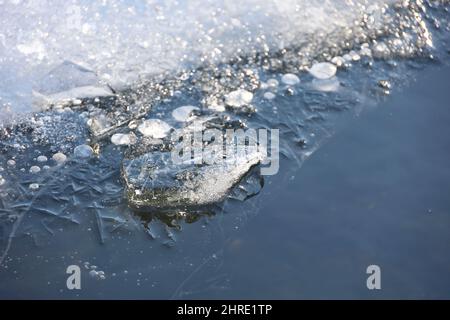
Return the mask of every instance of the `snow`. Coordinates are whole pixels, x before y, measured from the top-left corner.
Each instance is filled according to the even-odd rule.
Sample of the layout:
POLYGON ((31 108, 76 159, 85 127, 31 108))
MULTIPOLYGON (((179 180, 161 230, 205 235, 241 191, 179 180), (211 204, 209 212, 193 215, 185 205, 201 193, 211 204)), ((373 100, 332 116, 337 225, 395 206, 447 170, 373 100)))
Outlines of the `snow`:
MULTIPOLYGON (((307 35, 320 33, 326 35, 345 26, 351 26, 361 14, 358 5, 364 4, 366 0, 356 0, 351 3, 341 0, 329 2, 326 6, 320 0, 251 0, 234 4, 224 0, 204 1, 199 0, 185 1, 125 1, 119 0, 99 1, 74 0, 65 2, 57 0, 41 0, 37 1, 2 1, 0 16, 0 105, 11 105, 14 111, 29 111, 34 92, 52 100, 80 97, 84 94, 110 94, 107 84, 116 90, 131 86, 140 80, 164 73, 175 73, 187 67, 226 62, 235 57, 237 53, 242 56, 252 52, 275 51, 291 46, 307 35)), ((384 0, 373 0, 372 4, 374 15, 381 10, 384 0)))

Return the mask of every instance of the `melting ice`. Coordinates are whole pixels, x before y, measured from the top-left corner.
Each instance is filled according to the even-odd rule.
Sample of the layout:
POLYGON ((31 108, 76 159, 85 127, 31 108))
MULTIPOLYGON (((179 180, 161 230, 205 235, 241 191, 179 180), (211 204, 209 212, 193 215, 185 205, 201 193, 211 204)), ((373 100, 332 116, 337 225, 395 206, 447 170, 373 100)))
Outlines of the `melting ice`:
POLYGON ((280 128, 282 132, 282 153, 298 165, 315 151, 323 138, 332 134, 334 117, 390 92, 379 83, 400 83, 407 78, 411 64, 423 64, 443 52, 438 39, 449 31, 446 1, 306 1, 302 0, 237 2, 231 1, 100 1, 0 1, 0 120, 5 121, 0 133, 0 214, 2 230, 2 260, 18 227, 29 211, 48 216, 57 221, 80 222, 71 209, 82 206, 95 217, 101 241, 105 241, 107 230, 124 227, 123 217, 130 219, 127 201, 136 204, 144 202, 158 208, 197 203, 214 203, 228 196, 242 200, 257 193, 261 186, 260 179, 247 173, 260 161, 259 156, 232 168, 220 167, 171 166, 164 160, 172 146, 166 139, 172 130, 189 130, 193 120, 199 118, 207 125, 219 128, 280 128), (22 111, 34 113, 16 115, 22 111))

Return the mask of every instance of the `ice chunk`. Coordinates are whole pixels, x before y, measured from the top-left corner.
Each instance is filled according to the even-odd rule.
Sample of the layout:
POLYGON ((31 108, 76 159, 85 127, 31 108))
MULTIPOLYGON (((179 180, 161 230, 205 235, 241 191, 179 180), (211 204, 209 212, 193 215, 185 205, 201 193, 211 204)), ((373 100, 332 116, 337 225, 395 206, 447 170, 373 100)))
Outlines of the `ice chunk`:
POLYGON ((163 138, 167 136, 171 129, 170 125, 163 121, 158 119, 148 119, 150 120, 146 120, 138 127, 138 131, 144 135, 144 136, 158 139, 163 138))
POLYGON ((174 164, 171 160, 171 152, 152 152, 133 158, 126 158, 123 163, 123 173, 126 184, 126 194, 130 205, 136 208, 166 208, 200 206, 216 203, 225 199, 229 192, 253 166, 257 165, 262 159, 261 154, 256 152, 242 158, 232 157, 220 164, 198 165, 191 161, 181 164, 174 164))
POLYGON ((295 85, 299 83, 300 83, 300 79, 295 74, 289 73, 288 74, 284 74, 281 79, 282 82, 287 85, 295 85))
POLYGON ((43 107, 47 105, 63 104, 72 102, 75 106, 81 104, 81 100, 78 98, 91 98, 112 96, 113 92, 109 88, 105 87, 83 86, 85 87, 79 87, 49 95, 43 95, 38 92, 34 91, 33 94, 33 100, 34 104, 43 107))
POLYGON ((240 89, 237 90, 232 92, 231 92, 225 97, 225 101, 228 106, 239 108, 250 104, 252 102, 253 98, 253 93, 250 92, 246 90, 240 89))
POLYGON ((37 81, 37 85, 33 88, 34 102, 39 105, 52 104, 56 104, 63 101, 79 98, 97 97, 114 95, 112 91, 106 84, 101 82, 93 70, 80 64, 69 61, 65 61, 52 70, 44 77, 37 81))
POLYGON ((53 69, 45 76, 38 81, 38 85, 34 89, 42 94, 48 95, 69 90, 75 88, 95 85, 99 83, 99 81, 95 73, 89 68, 73 62, 71 61, 65 61, 53 69))
MULTIPOLYGON (((231 189, 255 166, 263 159, 263 155, 255 148, 250 148, 242 153, 227 153, 225 158, 218 156, 217 161, 203 161, 217 155, 213 150, 211 155, 206 147, 200 157, 189 157, 181 161, 174 161, 173 152, 177 147, 178 143, 168 144, 172 149, 164 147, 155 150, 155 146, 138 143, 125 157, 122 163, 122 172, 126 187, 126 193, 130 206, 137 208, 156 208, 160 209, 182 207, 202 206, 222 201, 228 196, 231 189)), ((180 130, 183 137, 187 134, 193 134, 198 128, 198 123, 202 122, 202 128, 242 128, 242 122, 230 120, 226 117, 208 117, 198 118, 197 123, 180 130)))
POLYGON ((178 121, 182 122, 186 122, 191 120, 195 118, 196 117, 194 113, 194 111, 196 111, 201 110, 197 107, 193 106, 183 106, 174 110, 172 113, 173 118, 178 121))
POLYGON ((312 66, 309 71, 312 76, 318 79, 327 79, 331 78, 335 75, 337 71, 337 67, 333 64, 328 62, 323 62, 321 63, 317 63, 312 66))

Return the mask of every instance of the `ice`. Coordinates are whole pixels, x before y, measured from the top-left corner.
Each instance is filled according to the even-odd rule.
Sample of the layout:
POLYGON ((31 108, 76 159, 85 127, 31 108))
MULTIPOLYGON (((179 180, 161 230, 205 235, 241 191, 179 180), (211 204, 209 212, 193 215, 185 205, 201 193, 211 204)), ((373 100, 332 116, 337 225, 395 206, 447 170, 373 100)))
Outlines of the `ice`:
POLYGON ((183 106, 174 110, 172 113, 173 118, 178 121, 182 122, 186 122, 191 120, 195 118, 194 111, 198 111, 201 110, 197 107, 193 106, 183 106))
MULTIPOLYGON (((3 122, 16 110, 22 96, 29 107, 28 96, 34 90, 35 101, 50 110, 27 116, 14 127, 0 128, 1 165, 9 158, 17 162, 17 169, 10 165, 2 173, 12 191, 42 197, 43 206, 66 204, 82 209, 96 201, 95 211, 101 242, 108 238, 103 223, 106 204, 122 205, 122 182, 130 206, 168 208, 216 203, 230 196, 242 200, 258 192, 257 177, 250 175, 250 185, 244 183, 253 167, 259 164, 259 155, 217 165, 171 162, 170 151, 174 143, 168 137, 171 123, 177 129, 190 131, 191 112, 172 110, 176 106, 191 104, 200 110, 191 110, 196 119, 204 119, 199 111, 210 116, 219 110, 224 117, 238 116, 225 124, 230 127, 241 126, 282 128, 290 134, 283 136, 283 153, 289 159, 305 159, 318 147, 321 137, 333 131, 333 111, 344 111, 372 98, 370 85, 376 86, 379 79, 404 78, 393 70, 386 70, 377 59, 388 58, 397 63, 403 63, 397 57, 425 57, 431 38, 416 1, 399 3, 395 7, 380 5, 378 0, 367 13, 367 1, 305 1, 251 1, 234 6, 215 1, 160 2, 161 8, 151 11, 145 2, 136 7, 135 2, 111 0, 100 5, 76 0, 70 4, 83 7, 81 32, 70 31, 64 23, 64 12, 54 13, 48 6, 41 11, 25 0, 23 8, 12 9, 9 2, 3 2, 0 14, 1 46, 0 57, 0 117, 3 122), (342 91, 337 78, 306 80, 293 89, 297 81, 287 75, 302 76, 315 61, 330 61, 342 67, 342 91), (89 143, 102 155, 94 161, 65 161, 77 145, 89 143), (49 156, 59 151, 63 156, 54 156, 44 172, 33 177, 39 184, 32 186, 28 169, 40 153, 49 156), (259 108, 254 116, 241 115, 242 109, 225 109, 225 105, 235 108, 259 108), (308 136, 308 143, 295 143, 296 150, 291 150, 288 144, 308 136), (51 185, 46 179, 68 171, 51 185), (281 99, 270 103, 261 99, 273 99, 277 95, 281 99), (121 159, 124 181, 119 178, 121 159), (385 55, 375 48, 385 45, 385 55), (155 21, 156 10, 162 20, 155 21), (20 19, 31 13, 32 19, 20 19), (25 24, 17 26, 17 17, 25 24), (115 148, 111 143, 128 147, 115 148), (54 167, 54 162, 67 165, 54 167), (288 97, 298 91, 298 97, 288 97)), ((210 118, 205 121, 215 128, 225 125, 210 118)), ((60 3, 62 11, 68 5, 60 3)))
POLYGON ((337 57, 333 57, 331 61, 334 64, 338 67, 342 67, 345 63, 345 59, 344 58, 340 56, 335 56, 337 57))
POLYGON ((7 165, 11 167, 14 167, 16 165, 16 161, 11 159, 7 161, 7 165))
MULTIPOLYGON (((146 146, 142 143, 138 143, 135 150, 131 150, 126 156, 122 164, 122 172, 126 187, 126 195, 130 206, 138 209, 149 208, 156 208, 163 209, 179 207, 189 207, 202 206, 219 202, 225 199, 231 190, 241 179, 247 173, 263 159, 263 155, 256 150, 251 149, 245 154, 236 154, 231 152, 224 160, 216 163, 197 163, 196 159, 187 159, 181 163, 173 161, 172 152, 166 149, 158 150, 151 145, 146 146)), ((205 128, 210 127, 215 128, 236 126, 236 123, 226 118, 206 117, 201 120, 205 128)), ((197 128, 194 126, 183 129, 184 134, 190 133, 197 128)))
POLYGON ((74 148, 74 155, 76 158, 85 159, 91 158, 93 156, 94 152, 91 146, 87 145, 80 145, 74 148))
POLYGON ((130 145, 135 143, 136 142, 136 138, 134 134, 126 134, 119 133, 112 135, 111 140, 111 142, 115 145, 130 145))
POLYGON ((166 137, 171 129, 170 125, 169 125, 165 122, 159 119, 148 119, 150 120, 145 120, 142 124, 138 126, 138 131, 144 135, 144 136, 158 139, 166 137))
POLYGON ((309 71, 312 76, 318 79, 319 79, 323 80, 332 78, 336 73, 337 69, 335 65, 331 63, 325 62, 321 62, 323 63, 317 63, 312 66, 309 71))
POLYGON ((268 92, 264 93, 264 98, 268 100, 272 100, 277 96, 273 93, 271 92, 268 92))
POLYGON ((56 161, 57 164, 62 164, 67 161, 67 156, 64 154, 60 152, 57 153, 52 156, 52 158, 55 162, 56 161))
POLYGON ((299 83, 300 83, 300 79, 294 74, 288 73, 290 74, 284 74, 281 79, 282 82, 287 85, 295 85, 299 83))
POLYGON ((29 189, 33 191, 37 191, 40 187, 40 185, 36 183, 33 183, 29 185, 29 189))
MULTIPOLYGON (((134 87, 142 81, 207 65, 216 65, 258 53, 272 55, 290 48, 299 47, 298 56, 302 58, 314 59, 329 48, 338 48, 343 42, 347 46, 369 40, 381 34, 385 37, 397 35, 403 39, 388 40, 389 51, 395 50, 407 56, 417 47, 433 45, 430 33, 419 12, 426 9, 418 2, 383 0, 328 1, 310 0, 249 0, 237 5, 224 0, 205 1, 167 1, 157 0, 145 2, 115 0, 98 2, 79 0, 64 2, 53 0, 40 1, 24 1, 19 5, 9 1, 3 1, 0 16, 0 105, 13 111, 30 110, 34 89, 36 100, 45 104, 76 97, 108 95, 119 90, 134 87), (389 10, 393 3, 400 8, 412 8, 407 13, 398 9, 398 17, 389 10)), ((269 62, 274 66, 281 64, 274 59, 269 62)))
POLYGON ((65 61, 52 70, 44 77, 38 80, 36 85, 33 89, 33 100, 35 104, 43 108, 50 105, 65 103, 71 101, 78 105, 76 98, 83 98, 109 96, 114 94, 106 84, 101 82, 93 70, 71 61, 65 61))
POLYGON ((60 104, 69 104, 71 103, 75 105, 81 104, 81 100, 76 98, 86 98, 105 97, 114 95, 110 89, 90 86, 84 86, 53 94, 47 95, 42 95, 37 92, 33 92, 33 101, 35 105, 39 106, 45 110, 46 106, 60 104))
POLYGON ((29 171, 34 174, 39 173, 41 170, 42 169, 38 166, 32 166, 29 171))
POLYGON ((40 79, 34 89, 36 91, 44 95, 50 95, 71 90, 76 88, 101 86, 101 83, 94 71, 89 68, 73 62, 71 61, 65 61, 58 66, 54 68, 45 76, 40 79))
POLYGON ((277 88, 279 85, 279 83, 277 79, 272 79, 274 78, 267 80, 267 82, 266 83, 269 89, 277 89, 277 88))
POLYGON ((250 92, 246 90, 240 89, 235 91, 231 92, 227 95, 226 96, 225 101, 227 105, 232 107, 239 108, 248 105, 252 102, 253 98, 253 93, 250 92))
POLYGON ((312 83, 312 87, 316 90, 324 92, 334 92, 340 89, 340 84, 339 80, 335 77, 333 77, 329 79, 322 79, 324 80, 318 79, 313 79, 312 83))

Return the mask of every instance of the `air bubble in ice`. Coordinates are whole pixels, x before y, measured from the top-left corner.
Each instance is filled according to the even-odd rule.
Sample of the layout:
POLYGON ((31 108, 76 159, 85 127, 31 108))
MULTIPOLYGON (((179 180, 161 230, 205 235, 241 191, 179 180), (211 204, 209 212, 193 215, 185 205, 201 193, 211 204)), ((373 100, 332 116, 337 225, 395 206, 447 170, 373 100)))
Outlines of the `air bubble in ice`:
POLYGON ((83 159, 87 159, 91 157, 94 153, 93 148, 88 145, 80 145, 74 148, 74 156, 77 158, 83 159))
POLYGON ((197 107, 193 106, 183 106, 174 110, 172 113, 173 118, 178 121, 182 122, 186 122, 191 120, 196 117, 193 115, 193 111, 197 110, 201 110, 197 107))
POLYGON ((288 74, 284 74, 281 79, 282 82, 287 85, 295 85, 299 83, 300 83, 300 79, 295 74, 289 73, 288 74))
POLYGON ((324 80, 318 79, 313 79, 312 83, 312 87, 316 90, 326 92, 334 92, 338 90, 340 86, 339 80, 335 77, 334 77, 330 79, 322 79, 324 80))
POLYGON ((32 166, 29 171, 34 174, 39 173, 41 170, 42 169, 38 166, 32 166))
POLYGON ((253 98, 253 93, 250 92, 246 90, 240 89, 239 90, 233 91, 226 95, 225 100, 226 104, 229 106, 238 108, 243 106, 248 105, 252 102, 253 98))
POLYGON ((335 56, 337 57, 333 57, 331 61, 334 64, 338 67, 340 67, 344 65, 345 64, 345 60, 344 58, 340 56, 335 56))
POLYGON ((91 270, 89 273, 89 275, 93 278, 97 279, 98 280, 104 280, 106 278, 104 272, 102 271, 91 270))
POLYGON ((264 92, 264 98, 268 100, 271 100, 275 98, 276 97, 274 93, 270 92, 266 92, 265 94, 264 92))
POLYGON ((268 88, 275 89, 279 86, 279 83, 277 79, 272 79, 274 78, 270 79, 266 82, 266 83, 268 87, 268 88))
POLYGON ((111 142, 115 145, 130 145, 135 143, 135 136, 131 134, 126 134, 116 133, 118 134, 114 134, 111 138, 111 142))
POLYGON ((145 120, 142 124, 138 126, 138 131, 144 135, 144 136, 159 139, 166 137, 171 129, 170 125, 163 121, 158 119, 148 119, 150 120, 145 120))
POLYGON ((58 164, 62 164, 67 161, 67 159, 66 155, 60 152, 57 153, 52 156, 52 159, 58 163, 58 164))
POLYGON ((331 78, 335 75, 337 71, 337 67, 333 64, 328 62, 323 62, 321 63, 317 63, 312 66, 309 71, 312 76, 318 79, 327 79, 331 78))
POLYGON ((16 161, 11 159, 7 161, 7 165, 12 167, 16 165, 16 161))
POLYGON ((36 160, 39 162, 47 162, 48 160, 49 159, 45 156, 41 156, 43 155, 39 156, 38 156, 36 160))
POLYGON ((40 184, 34 183, 33 183, 29 185, 29 189, 33 191, 34 191, 38 190, 40 186, 38 185, 40 184))

